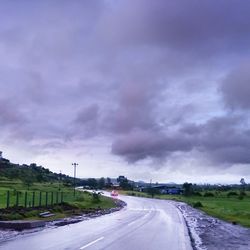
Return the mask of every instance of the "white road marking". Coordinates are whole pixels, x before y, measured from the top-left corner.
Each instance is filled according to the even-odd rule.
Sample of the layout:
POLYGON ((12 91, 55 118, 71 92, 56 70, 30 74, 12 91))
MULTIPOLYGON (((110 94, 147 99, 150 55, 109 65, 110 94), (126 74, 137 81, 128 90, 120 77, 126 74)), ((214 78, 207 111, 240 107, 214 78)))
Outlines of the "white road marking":
POLYGON ((137 221, 135 221, 128 223, 127 226, 129 226, 135 223, 137 221))
POLYGON ((127 224, 127 226, 129 226, 143 219, 149 215, 151 215, 149 214, 153 211, 152 210, 148 210, 149 212, 145 214, 145 215, 138 219, 127 224))
POLYGON ((148 209, 144 208, 142 209, 130 208, 127 210, 132 211, 160 211, 163 209, 150 209, 152 208, 148 209))
POLYGON ((104 238, 105 237, 101 237, 91 242, 86 245, 85 245, 80 248, 81 250, 86 248, 98 242, 99 241, 103 240, 104 238))

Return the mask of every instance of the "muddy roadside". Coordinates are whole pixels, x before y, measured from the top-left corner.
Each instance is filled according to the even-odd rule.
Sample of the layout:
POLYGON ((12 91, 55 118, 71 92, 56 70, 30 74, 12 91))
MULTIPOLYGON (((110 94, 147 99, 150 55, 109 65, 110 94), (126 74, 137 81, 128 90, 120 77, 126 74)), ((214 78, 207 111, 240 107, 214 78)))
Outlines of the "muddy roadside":
MULTIPOLYGON (((13 228, 0 228, 0 243, 14 238, 25 234, 33 233, 41 231, 48 228, 58 227, 76 223, 94 218, 119 211, 125 207, 126 203, 123 201, 118 199, 114 199, 115 205, 116 205, 114 208, 104 209, 87 210, 83 213, 74 214, 74 215, 68 217, 52 220, 54 219, 43 220, 43 224, 36 227, 32 227, 29 229, 22 229, 22 226, 18 225, 17 229, 13 228)), ((15 223, 15 221, 6 221, 9 223, 15 223)), ((27 221, 23 221, 23 224, 27 223, 27 221)), ((22 223, 22 221, 19 222, 22 223)))
POLYGON ((172 202, 181 212, 186 222, 188 228, 194 250, 202 250, 206 249, 213 250, 243 250, 250 249, 250 228, 246 228, 239 225, 235 225, 221 220, 213 217, 209 216, 203 212, 192 207, 184 203, 180 202, 172 202))

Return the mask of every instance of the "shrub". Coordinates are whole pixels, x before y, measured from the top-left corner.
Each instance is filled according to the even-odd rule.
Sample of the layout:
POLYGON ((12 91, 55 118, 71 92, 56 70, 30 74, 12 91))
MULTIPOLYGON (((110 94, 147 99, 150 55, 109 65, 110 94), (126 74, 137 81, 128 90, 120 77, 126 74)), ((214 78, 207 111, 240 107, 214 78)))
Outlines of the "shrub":
POLYGON ((193 192, 194 197, 195 196, 199 196, 199 197, 203 195, 199 192, 193 192))
POLYGON ((235 193, 237 192, 231 191, 229 193, 228 191, 227 197, 236 196, 239 194, 235 193))
POLYGON ((193 202, 193 206, 194 208, 203 207, 202 203, 199 201, 194 203, 193 202))
POLYGON ((2 214, 1 219, 4 220, 19 220, 23 219, 23 216, 18 213, 13 213, 9 214, 2 214))
POLYGON ((53 207, 53 211, 56 212, 62 213, 63 211, 62 207, 58 205, 57 205, 53 207))
POLYGON ((244 198, 245 195, 246 197, 246 193, 243 191, 241 191, 238 197, 239 200, 243 200, 244 198))
POLYGON ((33 217, 38 216, 39 212, 40 211, 34 210, 30 210, 32 211, 28 211, 24 213, 24 217, 33 217))
POLYGON ((245 196, 247 195, 245 191, 241 191, 240 194, 240 195, 245 196))
POLYGON ((210 192, 206 192, 206 194, 205 192, 203 196, 206 197, 214 197, 214 194, 210 192))
POLYGON ((136 196, 136 193, 132 192, 128 192, 127 194, 131 196, 136 196))
POLYGON ((92 195, 92 202, 95 203, 99 203, 100 202, 100 198, 99 194, 94 192, 92 195))

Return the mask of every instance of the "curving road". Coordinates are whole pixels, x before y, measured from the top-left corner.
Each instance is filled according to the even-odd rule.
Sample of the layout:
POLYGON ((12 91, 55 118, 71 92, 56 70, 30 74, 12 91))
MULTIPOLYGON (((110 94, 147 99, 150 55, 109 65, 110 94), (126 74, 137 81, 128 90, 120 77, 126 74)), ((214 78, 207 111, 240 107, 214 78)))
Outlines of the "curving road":
POLYGON ((22 235, 10 241, 1 244, 0 249, 17 250, 15 249, 28 250, 61 250, 59 249, 70 250, 79 249, 96 250, 104 249, 111 250, 160 250, 164 249, 171 250, 188 250, 192 249, 188 233, 183 217, 177 208, 167 201, 124 196, 118 197, 127 203, 127 207, 117 212, 66 226, 55 228, 50 228, 34 233, 22 235))

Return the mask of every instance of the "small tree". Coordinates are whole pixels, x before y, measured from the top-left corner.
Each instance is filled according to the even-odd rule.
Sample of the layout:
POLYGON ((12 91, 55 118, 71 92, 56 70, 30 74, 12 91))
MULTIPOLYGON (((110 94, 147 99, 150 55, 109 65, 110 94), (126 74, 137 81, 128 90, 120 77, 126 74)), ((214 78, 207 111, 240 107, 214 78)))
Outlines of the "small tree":
POLYGON ((159 194, 159 190, 155 189, 157 188, 150 187, 147 189, 147 192, 150 196, 151 194, 152 199, 156 194, 159 194))
POLYGON ((96 179, 94 178, 90 178, 86 181, 88 182, 88 186, 94 189, 96 189, 98 185, 98 183, 96 179))
POLYGON ((241 184, 241 189, 239 197, 239 199, 243 199, 245 195, 245 191, 246 183, 244 179, 245 178, 241 178, 240 182, 241 184))
POLYGON ((130 184, 128 179, 127 178, 123 176, 119 176, 117 179, 117 183, 118 182, 120 187, 125 190, 130 190, 132 189, 132 185, 130 184))
POLYGON ((99 189, 103 189, 105 185, 105 177, 104 179, 103 177, 99 179, 98 182, 98 187, 99 189))
POLYGON ((108 177, 107 177, 105 186, 106 188, 110 188, 112 185, 111 179, 108 177))
POLYGON ((92 202, 95 203, 99 203, 100 201, 100 194, 95 192, 93 192, 92 195, 92 202))
POLYGON ((240 182, 242 186, 243 189, 245 189, 246 183, 244 179, 245 178, 241 178, 240 182))
POLYGON ((183 192, 184 196, 191 196, 193 193, 192 183, 187 183, 186 181, 183 185, 184 193, 183 192))

